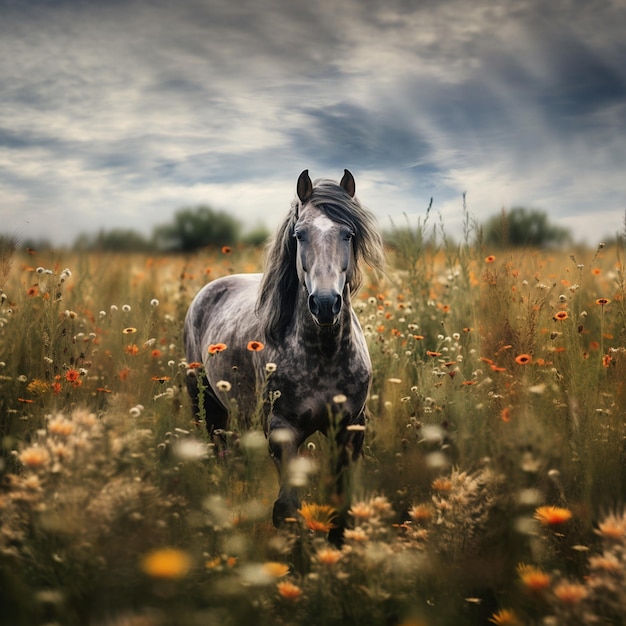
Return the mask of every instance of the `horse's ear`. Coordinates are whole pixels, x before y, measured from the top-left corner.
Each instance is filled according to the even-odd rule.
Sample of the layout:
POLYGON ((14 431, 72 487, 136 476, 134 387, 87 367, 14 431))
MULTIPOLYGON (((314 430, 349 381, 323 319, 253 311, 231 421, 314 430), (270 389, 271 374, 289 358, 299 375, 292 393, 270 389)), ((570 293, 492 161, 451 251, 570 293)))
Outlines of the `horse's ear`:
POLYGON ((340 186, 352 197, 354 197, 356 189, 354 177, 350 171, 344 168, 344 174, 340 182, 340 186))
POLYGON ((297 182, 297 195, 303 205, 311 198, 313 187, 311 180, 309 176, 308 169, 305 169, 300 175, 297 182))

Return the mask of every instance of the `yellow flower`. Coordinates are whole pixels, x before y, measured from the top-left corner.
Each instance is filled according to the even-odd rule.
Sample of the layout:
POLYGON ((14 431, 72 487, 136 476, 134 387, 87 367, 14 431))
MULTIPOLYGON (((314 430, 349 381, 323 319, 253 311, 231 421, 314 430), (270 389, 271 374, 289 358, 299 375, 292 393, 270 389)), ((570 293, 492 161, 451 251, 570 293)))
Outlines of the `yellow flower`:
POLYGON ((272 561, 268 561, 263 564, 263 568, 264 572, 271 576, 275 578, 279 578, 285 576, 289 571, 289 566, 283 563, 279 562, 272 561))
POLYGON ((188 553, 176 548, 163 548, 153 550, 145 555, 141 562, 141 567, 142 571, 152 578, 176 580, 185 577, 191 568, 191 559, 188 553))
POLYGON ((566 605, 572 606, 577 604, 588 596, 588 592, 585 586, 579 583, 569 582, 565 581, 556 586, 553 591, 556 598, 566 605))
POLYGON ((337 516, 337 511, 332 507, 328 505, 307 504, 305 503, 298 511, 303 518, 308 529, 313 531, 328 532, 337 526, 334 522, 337 516))

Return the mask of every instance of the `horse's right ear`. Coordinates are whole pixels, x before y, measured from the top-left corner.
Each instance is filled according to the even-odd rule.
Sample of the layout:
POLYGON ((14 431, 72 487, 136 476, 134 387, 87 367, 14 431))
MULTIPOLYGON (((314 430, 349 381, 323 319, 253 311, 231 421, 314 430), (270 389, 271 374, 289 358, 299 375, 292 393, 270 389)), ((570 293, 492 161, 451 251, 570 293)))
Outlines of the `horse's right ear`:
POLYGON ((311 198, 313 187, 311 180, 309 176, 308 169, 305 169, 300 175, 297 182, 297 195, 303 205, 311 198))

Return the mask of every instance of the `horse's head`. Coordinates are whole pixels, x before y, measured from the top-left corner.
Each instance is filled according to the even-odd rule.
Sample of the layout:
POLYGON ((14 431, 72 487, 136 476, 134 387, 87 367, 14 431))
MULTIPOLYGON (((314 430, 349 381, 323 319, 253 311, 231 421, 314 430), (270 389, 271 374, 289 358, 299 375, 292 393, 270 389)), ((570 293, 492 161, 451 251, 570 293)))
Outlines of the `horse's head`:
MULTIPOLYGON (((352 241, 355 234, 354 229, 349 223, 333 220, 321 207, 310 201, 313 194, 313 185, 306 169, 299 177, 297 185, 297 193, 300 204, 293 232, 296 243, 296 265, 299 281, 306 288, 308 295, 308 308, 315 322, 322 327, 330 327, 338 322, 343 303, 343 295, 349 273, 354 262, 354 250, 352 241)), ((336 189, 337 193, 346 193, 351 199, 355 192, 355 182, 351 173, 345 169, 345 174, 336 189)))

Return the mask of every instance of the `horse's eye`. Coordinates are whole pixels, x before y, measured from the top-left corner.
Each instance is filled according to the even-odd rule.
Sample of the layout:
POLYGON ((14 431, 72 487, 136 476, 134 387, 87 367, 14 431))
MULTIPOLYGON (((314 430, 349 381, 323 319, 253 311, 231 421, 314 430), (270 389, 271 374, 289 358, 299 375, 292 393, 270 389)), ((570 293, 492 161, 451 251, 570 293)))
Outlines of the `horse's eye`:
POLYGON ((295 231, 293 236, 299 241, 302 241, 303 237, 302 233, 297 231, 295 231))
POLYGON ((352 232, 350 232, 346 234, 344 238, 346 242, 347 241, 351 241, 352 237, 353 239, 354 233, 352 232))

